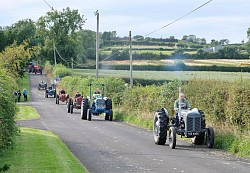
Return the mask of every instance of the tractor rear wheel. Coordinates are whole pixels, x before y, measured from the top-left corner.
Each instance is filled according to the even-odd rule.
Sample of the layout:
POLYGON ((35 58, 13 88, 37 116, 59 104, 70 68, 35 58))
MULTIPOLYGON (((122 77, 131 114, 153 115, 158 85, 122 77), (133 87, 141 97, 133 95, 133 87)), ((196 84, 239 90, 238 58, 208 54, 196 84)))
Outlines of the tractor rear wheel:
POLYGON ((89 104, 88 99, 83 99, 81 106, 81 117, 83 120, 87 120, 87 110, 88 112, 89 104))
POLYGON ((91 109, 88 109, 87 112, 87 117, 88 121, 91 121, 91 117, 92 119, 91 114, 91 109))
POLYGON ((165 145, 167 136, 167 127, 168 123, 167 118, 168 118, 166 114, 164 112, 158 111, 156 113, 155 111, 154 120, 154 124, 153 128, 154 140, 155 144, 160 145, 165 145))
POLYGON ((73 114, 73 105, 70 105, 70 113, 73 114))

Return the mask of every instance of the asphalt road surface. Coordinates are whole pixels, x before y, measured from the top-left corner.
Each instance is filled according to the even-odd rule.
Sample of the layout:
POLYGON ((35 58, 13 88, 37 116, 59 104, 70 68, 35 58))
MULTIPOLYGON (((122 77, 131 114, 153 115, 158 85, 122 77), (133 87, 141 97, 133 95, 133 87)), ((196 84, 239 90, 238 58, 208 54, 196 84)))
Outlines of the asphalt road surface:
POLYGON ((93 117, 91 121, 81 120, 80 114, 80 110, 74 110, 73 114, 67 113, 65 104, 55 105, 55 98, 45 98, 44 94, 44 90, 37 90, 38 82, 42 80, 48 81, 45 75, 38 75, 30 74, 30 81, 31 93, 32 99, 29 103, 38 110, 42 119, 36 120, 19 122, 20 126, 49 130, 59 136, 77 158, 83 163, 90 173, 125 173, 129 172, 136 173, 176 173, 180 172, 189 173, 250 173, 250 163, 248 160, 234 157, 218 150, 205 148, 207 146, 196 146, 184 141, 177 140, 177 144, 176 149, 170 149, 168 145, 162 146, 153 144, 153 132, 120 122, 112 121, 105 121, 102 117, 98 116, 93 117))

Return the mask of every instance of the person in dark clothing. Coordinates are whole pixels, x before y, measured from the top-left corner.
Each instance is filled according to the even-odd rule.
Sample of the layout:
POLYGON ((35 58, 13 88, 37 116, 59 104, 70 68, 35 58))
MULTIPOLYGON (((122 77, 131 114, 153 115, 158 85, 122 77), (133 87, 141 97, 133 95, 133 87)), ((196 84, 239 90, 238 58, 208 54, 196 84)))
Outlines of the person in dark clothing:
POLYGON ((81 95, 78 90, 75 96, 75 98, 81 97, 81 95))

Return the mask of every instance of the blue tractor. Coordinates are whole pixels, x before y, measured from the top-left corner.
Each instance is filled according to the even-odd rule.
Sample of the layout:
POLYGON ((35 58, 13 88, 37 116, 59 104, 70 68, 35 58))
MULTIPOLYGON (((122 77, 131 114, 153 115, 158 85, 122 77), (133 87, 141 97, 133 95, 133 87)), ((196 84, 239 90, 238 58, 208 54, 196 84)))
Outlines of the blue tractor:
POLYGON ((56 98, 56 89, 51 86, 47 88, 45 92, 45 98, 48 98, 49 96, 55 98, 56 98))
POLYGON ((112 121, 113 119, 112 101, 109 97, 105 97, 104 94, 104 84, 94 84, 90 83, 90 96, 85 98, 83 98, 81 108, 81 118, 84 120, 92 121, 92 115, 96 115, 97 116, 103 113, 104 113, 105 120, 107 120, 112 121), (98 88, 93 92, 92 88, 93 86, 98 87, 98 86, 101 87, 101 93, 98 88))

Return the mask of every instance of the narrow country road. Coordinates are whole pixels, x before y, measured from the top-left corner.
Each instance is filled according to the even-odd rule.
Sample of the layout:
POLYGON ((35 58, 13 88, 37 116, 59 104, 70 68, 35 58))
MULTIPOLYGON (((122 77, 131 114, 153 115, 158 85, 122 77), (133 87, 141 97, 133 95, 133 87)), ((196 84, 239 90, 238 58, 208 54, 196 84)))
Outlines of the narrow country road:
POLYGON ((154 144, 152 131, 142 129, 116 121, 105 121, 100 117, 93 117, 92 121, 81 120, 80 111, 77 110, 72 114, 67 113, 65 104, 55 105, 55 98, 44 98, 44 90, 40 91, 37 88, 38 82, 42 80, 48 81, 45 75, 38 75, 30 74, 30 86, 32 98, 30 104, 37 109, 41 116, 41 119, 37 120, 19 122, 19 125, 29 127, 50 130, 59 136, 77 158, 83 163, 90 173, 126 173, 130 172, 135 173, 176 173, 180 172, 189 173, 250 173, 250 162, 244 159, 237 159, 232 156, 227 155, 223 152, 213 149, 209 149, 204 146, 196 146, 184 141, 177 140, 177 144, 176 149, 170 149, 168 145, 160 146, 154 144))

